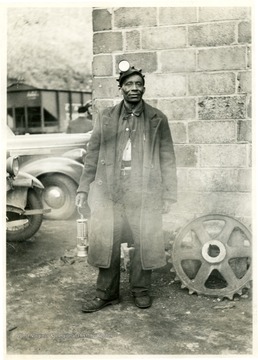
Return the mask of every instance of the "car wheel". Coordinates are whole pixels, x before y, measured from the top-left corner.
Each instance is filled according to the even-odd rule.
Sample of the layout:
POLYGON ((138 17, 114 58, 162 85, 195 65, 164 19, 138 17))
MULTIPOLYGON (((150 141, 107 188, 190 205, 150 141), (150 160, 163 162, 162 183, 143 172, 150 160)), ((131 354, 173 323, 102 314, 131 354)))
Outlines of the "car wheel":
POLYGON ((44 215, 44 218, 54 220, 65 220, 71 217, 75 211, 75 200, 77 188, 77 184, 71 179, 65 175, 59 174, 48 174, 41 177, 40 176, 40 180, 45 187, 42 193, 42 200, 44 207, 52 209, 50 210, 52 211, 44 215))
MULTIPOLYGON (((11 211, 7 211, 6 215, 8 220, 7 219, 7 223, 6 232, 7 240, 11 242, 21 242, 26 240, 32 237, 39 229, 41 225, 43 218, 43 214, 29 215, 21 215, 17 213, 11 211)), ((25 209, 28 210, 42 209, 43 208, 40 196, 34 189, 28 189, 27 202, 25 209)))

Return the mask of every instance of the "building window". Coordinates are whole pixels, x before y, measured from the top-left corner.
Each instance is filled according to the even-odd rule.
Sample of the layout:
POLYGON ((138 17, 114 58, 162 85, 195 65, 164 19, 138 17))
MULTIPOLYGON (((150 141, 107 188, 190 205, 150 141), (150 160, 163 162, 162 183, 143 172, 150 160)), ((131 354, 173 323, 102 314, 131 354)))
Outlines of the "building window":
POLYGON ((27 108, 28 114, 28 127, 41 127, 41 116, 40 107, 29 107, 27 108))

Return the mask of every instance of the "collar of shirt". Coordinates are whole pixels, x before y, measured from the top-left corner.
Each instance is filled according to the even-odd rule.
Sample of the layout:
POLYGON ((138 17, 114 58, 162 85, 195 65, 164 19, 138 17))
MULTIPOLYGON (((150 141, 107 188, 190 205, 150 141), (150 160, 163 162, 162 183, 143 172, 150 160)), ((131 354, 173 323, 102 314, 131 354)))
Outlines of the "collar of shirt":
POLYGON ((123 120, 127 120, 129 116, 133 115, 139 117, 143 111, 143 102, 141 101, 133 108, 129 108, 127 104, 125 103, 124 102, 123 111, 123 120))

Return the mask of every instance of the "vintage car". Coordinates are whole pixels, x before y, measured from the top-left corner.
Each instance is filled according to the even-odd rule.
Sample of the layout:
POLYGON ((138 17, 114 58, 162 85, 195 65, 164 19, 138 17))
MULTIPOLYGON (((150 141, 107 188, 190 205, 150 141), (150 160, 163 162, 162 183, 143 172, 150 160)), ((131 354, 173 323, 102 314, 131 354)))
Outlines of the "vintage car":
POLYGON ((75 198, 77 189, 83 166, 84 157, 86 153, 86 146, 92 133, 70 134, 59 133, 57 134, 15 135, 8 126, 7 131, 7 156, 19 156, 20 166, 21 171, 31 174, 41 181, 44 186, 42 194, 42 200, 44 207, 51 208, 51 212, 44 216, 49 219, 67 219, 72 216, 75 210, 75 198))

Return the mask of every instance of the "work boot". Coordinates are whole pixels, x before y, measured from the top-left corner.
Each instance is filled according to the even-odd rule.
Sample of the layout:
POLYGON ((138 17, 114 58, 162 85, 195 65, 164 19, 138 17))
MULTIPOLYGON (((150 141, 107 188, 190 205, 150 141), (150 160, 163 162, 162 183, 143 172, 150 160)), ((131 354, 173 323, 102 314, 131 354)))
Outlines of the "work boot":
POLYGON ((86 301, 82 306, 82 312, 88 313, 95 312, 109 305, 119 304, 119 299, 105 300, 104 300, 97 297, 92 300, 86 301))
POLYGON ((142 308, 147 308, 151 306, 152 304, 152 302, 150 296, 147 294, 143 294, 145 295, 134 295, 134 302, 137 307, 142 308))

